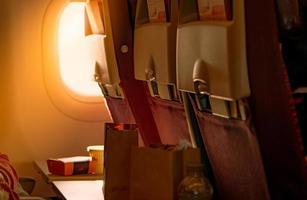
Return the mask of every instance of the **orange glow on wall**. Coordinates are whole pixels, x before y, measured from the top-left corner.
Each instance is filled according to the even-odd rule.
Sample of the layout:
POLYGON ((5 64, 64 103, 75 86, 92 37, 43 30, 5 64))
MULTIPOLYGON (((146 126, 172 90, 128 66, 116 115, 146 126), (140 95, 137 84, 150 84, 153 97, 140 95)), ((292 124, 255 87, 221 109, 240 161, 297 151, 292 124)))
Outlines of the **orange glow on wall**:
POLYGON ((59 48, 60 73, 63 81, 68 88, 75 93, 84 96, 98 96, 102 94, 97 83, 93 79, 93 75, 95 71, 94 59, 91 59, 86 47, 85 34, 85 24, 84 19, 85 3, 79 2, 74 2, 69 4, 64 10, 61 16, 60 20, 58 36, 59 48))

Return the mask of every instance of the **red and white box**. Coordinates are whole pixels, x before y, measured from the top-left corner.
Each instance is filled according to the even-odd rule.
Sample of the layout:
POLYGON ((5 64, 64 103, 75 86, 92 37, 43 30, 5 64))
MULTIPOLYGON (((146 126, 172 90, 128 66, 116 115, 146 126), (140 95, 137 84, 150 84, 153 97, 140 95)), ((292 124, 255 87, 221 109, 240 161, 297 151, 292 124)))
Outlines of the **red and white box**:
POLYGON ((51 174, 65 176, 75 175, 82 174, 95 174, 96 166, 97 165, 96 161, 92 161, 92 158, 89 156, 74 156, 76 157, 71 157, 52 159, 48 159, 47 161, 48 169, 51 174))

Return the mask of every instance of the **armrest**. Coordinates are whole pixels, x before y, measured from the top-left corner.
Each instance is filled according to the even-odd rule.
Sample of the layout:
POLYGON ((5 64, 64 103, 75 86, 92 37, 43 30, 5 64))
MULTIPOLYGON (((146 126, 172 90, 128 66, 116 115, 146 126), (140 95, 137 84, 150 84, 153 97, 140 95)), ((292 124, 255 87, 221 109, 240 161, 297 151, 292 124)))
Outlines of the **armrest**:
POLYGON ((31 194, 35 186, 36 181, 34 181, 36 180, 30 177, 20 177, 19 180, 19 182, 23 189, 24 190, 29 194, 31 194))

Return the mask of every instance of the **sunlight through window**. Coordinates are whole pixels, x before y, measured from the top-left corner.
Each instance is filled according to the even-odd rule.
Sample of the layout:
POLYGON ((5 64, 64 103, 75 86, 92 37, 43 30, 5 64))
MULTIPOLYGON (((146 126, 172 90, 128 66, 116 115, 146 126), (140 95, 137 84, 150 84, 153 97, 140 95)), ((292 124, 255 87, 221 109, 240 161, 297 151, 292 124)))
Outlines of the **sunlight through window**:
POLYGON ((94 61, 90 57, 86 47, 84 14, 85 8, 85 3, 74 2, 69 4, 64 10, 62 14, 60 19, 59 30, 59 49, 60 71, 61 77, 66 86, 73 92, 83 96, 97 96, 101 95, 99 87, 95 81, 93 81, 93 75, 95 71, 94 65, 94 61))

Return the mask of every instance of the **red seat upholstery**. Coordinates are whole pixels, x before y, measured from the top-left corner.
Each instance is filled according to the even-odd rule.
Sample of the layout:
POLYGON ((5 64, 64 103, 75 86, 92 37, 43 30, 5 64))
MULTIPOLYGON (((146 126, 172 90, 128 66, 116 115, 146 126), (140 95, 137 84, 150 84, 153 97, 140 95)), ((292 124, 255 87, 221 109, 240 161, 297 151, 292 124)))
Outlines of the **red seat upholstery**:
POLYGON ((278 34, 273 0, 261 0, 253 1, 246 1, 247 42, 248 60, 250 83, 252 93, 250 102, 252 113, 254 123, 259 142, 272 199, 307 199, 307 169, 303 147, 301 140, 301 135, 296 116, 296 112, 294 107, 289 83, 285 66, 282 58, 280 46, 278 40, 278 34))
POLYGON ((2 195, 7 195, 9 196, 9 200, 15 200, 19 199, 18 195, 15 192, 16 189, 18 185, 18 178, 17 174, 15 170, 10 163, 8 158, 5 154, 1 154, 0 152, 0 193, 2 193, 2 195))

